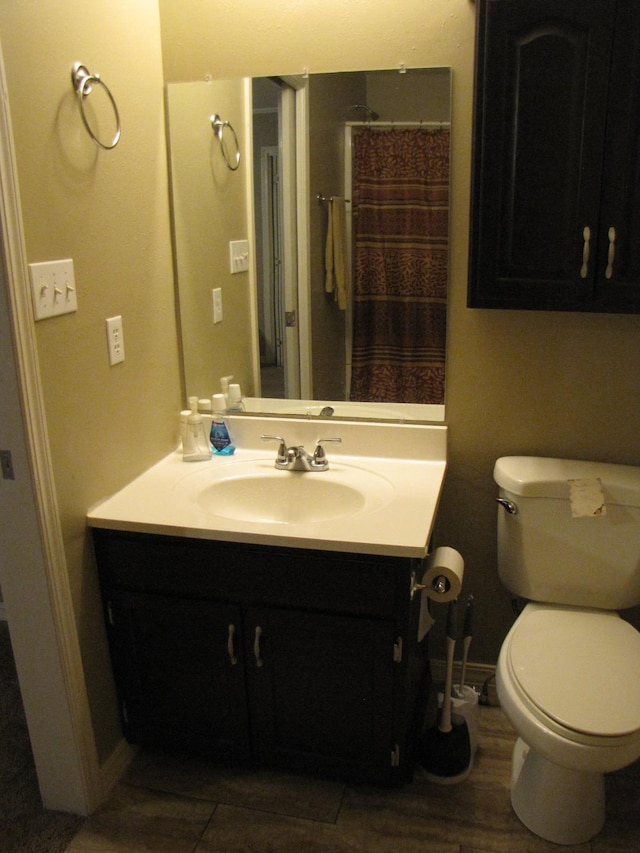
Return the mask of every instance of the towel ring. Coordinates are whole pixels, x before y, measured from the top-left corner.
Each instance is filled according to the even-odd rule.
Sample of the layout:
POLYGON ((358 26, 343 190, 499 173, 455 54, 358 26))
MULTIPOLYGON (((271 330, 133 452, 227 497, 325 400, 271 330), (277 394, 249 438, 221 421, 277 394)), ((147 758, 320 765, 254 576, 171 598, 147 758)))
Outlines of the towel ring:
POLYGON ((209 118, 210 119, 214 132, 219 141, 223 157, 229 170, 234 171, 238 169, 240 162, 240 149, 237 135, 233 127, 229 121, 223 121, 217 113, 209 118), (235 157, 235 164, 230 160, 223 137, 224 128, 229 128, 233 136, 236 150, 235 157))
POLYGON ((112 149, 118 144, 121 133, 121 124, 118 109, 114 98, 108 87, 101 79, 98 73, 91 74, 86 67, 77 61, 73 66, 71 74, 73 87, 77 95, 82 119, 86 129, 94 143, 106 150, 112 149), (85 114, 84 99, 91 93, 93 83, 102 86, 111 103, 114 112, 117 129, 111 142, 106 143, 99 139, 93 131, 85 114))

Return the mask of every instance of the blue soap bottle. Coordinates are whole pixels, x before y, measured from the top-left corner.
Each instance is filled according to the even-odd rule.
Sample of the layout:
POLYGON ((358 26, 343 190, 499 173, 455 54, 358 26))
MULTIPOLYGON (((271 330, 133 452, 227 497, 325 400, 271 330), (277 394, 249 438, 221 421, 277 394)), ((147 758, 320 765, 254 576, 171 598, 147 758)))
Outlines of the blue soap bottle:
POLYGON ((225 399, 224 394, 215 394, 212 398, 212 407, 213 413, 210 436, 210 442, 214 455, 222 455, 226 456, 231 455, 235 452, 235 448, 231 440, 224 418, 226 411, 225 399))

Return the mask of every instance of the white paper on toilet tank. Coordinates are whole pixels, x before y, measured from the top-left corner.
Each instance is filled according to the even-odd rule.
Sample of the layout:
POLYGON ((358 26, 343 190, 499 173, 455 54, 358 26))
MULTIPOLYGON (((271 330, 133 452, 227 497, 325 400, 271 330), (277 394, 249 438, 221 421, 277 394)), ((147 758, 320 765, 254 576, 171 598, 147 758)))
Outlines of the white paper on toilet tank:
POLYGON ((601 478, 580 478, 568 480, 570 492, 570 501, 573 518, 588 517, 599 517, 607 515, 601 478))
POLYGON ((428 599, 444 603, 451 601, 459 597, 462 587, 464 572, 464 561, 459 551, 447 546, 443 546, 436 549, 428 559, 426 568, 421 581, 422 590, 418 636, 420 642, 432 626, 434 621, 429 611, 428 599))

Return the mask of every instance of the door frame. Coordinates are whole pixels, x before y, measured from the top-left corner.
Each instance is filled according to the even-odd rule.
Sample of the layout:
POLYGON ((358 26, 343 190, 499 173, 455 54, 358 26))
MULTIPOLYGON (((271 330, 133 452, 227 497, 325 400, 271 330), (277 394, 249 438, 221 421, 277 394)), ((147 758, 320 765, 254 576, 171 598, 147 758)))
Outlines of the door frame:
POLYGON ((262 328, 265 350, 266 364, 279 366, 283 365, 283 339, 284 311, 280 310, 282 306, 282 252, 279 178, 280 164, 280 152, 278 146, 263 146, 260 151, 261 210, 262 233, 262 288, 261 301, 263 324, 262 328), (275 178, 273 163, 276 163, 275 178), (274 243, 279 246, 274 251, 274 243))

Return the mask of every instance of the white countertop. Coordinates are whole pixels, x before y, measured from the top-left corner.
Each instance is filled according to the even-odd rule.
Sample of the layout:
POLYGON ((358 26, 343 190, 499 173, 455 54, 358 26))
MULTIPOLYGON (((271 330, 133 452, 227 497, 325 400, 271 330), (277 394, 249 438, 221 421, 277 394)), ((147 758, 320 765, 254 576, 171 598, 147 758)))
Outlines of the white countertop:
POLYGON ((235 542, 405 557, 425 557, 437 511, 446 467, 446 425, 387 425, 344 422, 334 423, 252 418, 245 416, 228 419, 231 435, 238 448, 232 457, 213 457, 210 461, 184 463, 180 451, 171 453, 118 492, 90 510, 87 517, 89 526, 117 530, 235 542), (205 484, 233 474, 235 465, 242 462, 244 468, 255 460, 258 467, 271 469, 278 445, 260 442, 260 433, 284 435, 288 444, 303 444, 311 450, 317 438, 340 436, 343 444, 326 446, 331 468, 325 472, 276 472, 281 477, 339 478, 347 468, 351 476, 362 468, 387 480, 392 486, 392 497, 381 506, 375 503, 363 511, 320 521, 291 523, 237 520, 205 511, 191 494, 205 484))

